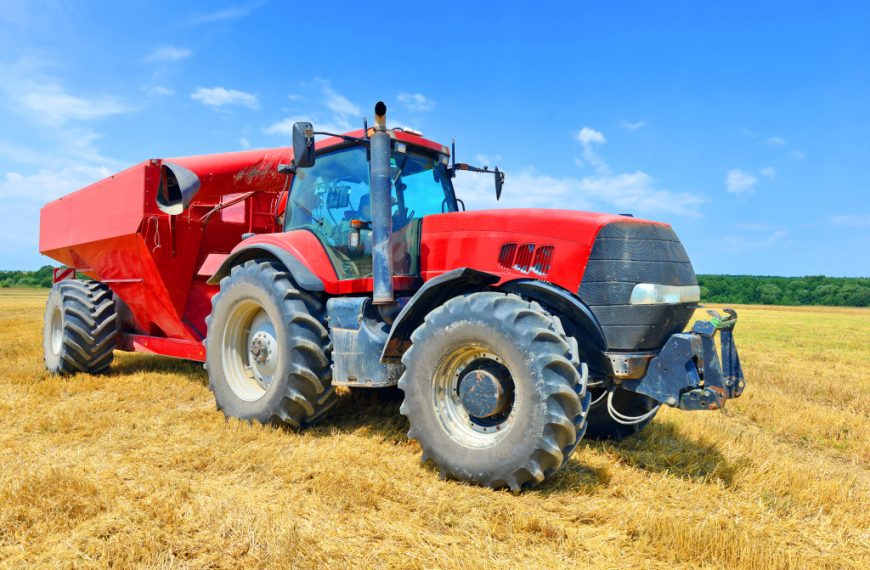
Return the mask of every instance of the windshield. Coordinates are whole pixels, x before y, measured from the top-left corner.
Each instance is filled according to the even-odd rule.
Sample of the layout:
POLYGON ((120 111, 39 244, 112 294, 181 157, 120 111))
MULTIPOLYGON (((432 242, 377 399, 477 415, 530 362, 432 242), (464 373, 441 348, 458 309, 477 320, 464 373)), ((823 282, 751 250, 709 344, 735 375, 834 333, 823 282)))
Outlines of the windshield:
MULTIPOLYGON (((371 222, 369 167, 366 147, 353 147, 319 156, 314 166, 296 171, 291 189, 285 229, 313 224, 320 226, 339 224, 343 221, 355 219, 371 222)), ((393 152, 391 164, 394 228, 404 225, 410 220, 432 214, 457 211, 452 185, 445 167, 432 156, 411 151, 404 153, 393 152)))
MULTIPOLYGON (((358 220, 368 223, 372 221, 370 199, 368 149, 360 145, 319 155, 314 166, 298 169, 293 178, 286 210, 285 229, 307 229, 314 232, 324 244, 341 278, 354 278, 370 276, 371 268, 366 256, 370 254, 370 229, 364 229, 358 244, 351 238, 352 230, 351 221, 358 220)), ((391 158, 393 237, 394 253, 395 274, 404 275, 415 274, 420 219, 427 215, 457 211, 453 188, 445 166, 436 156, 414 151, 401 144, 408 152, 394 152, 391 158)))

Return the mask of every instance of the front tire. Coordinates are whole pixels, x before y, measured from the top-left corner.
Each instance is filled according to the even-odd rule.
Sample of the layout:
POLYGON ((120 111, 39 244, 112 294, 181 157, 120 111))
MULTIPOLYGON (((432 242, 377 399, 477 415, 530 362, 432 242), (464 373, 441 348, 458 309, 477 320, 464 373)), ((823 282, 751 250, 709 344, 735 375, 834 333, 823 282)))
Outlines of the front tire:
POLYGON ((585 416, 589 401, 585 388, 585 368, 577 360, 577 343, 566 335, 559 320, 536 303, 525 301, 518 296, 493 292, 482 292, 454 298, 430 313, 423 324, 412 334, 412 344, 402 359, 406 369, 398 384, 406 395, 400 411, 410 422, 409 438, 419 440, 424 458, 433 460, 443 476, 491 487, 518 490, 540 483, 569 459, 585 430, 585 416))
POLYGON ((323 308, 312 296, 296 289, 288 274, 269 262, 249 261, 232 269, 230 275, 221 280, 220 291, 212 300, 213 310, 207 321, 208 334, 205 340, 209 386, 214 393, 217 406, 228 417, 267 423, 282 423, 298 428, 314 422, 336 403, 336 396, 331 383, 331 372, 328 351, 328 331, 316 316, 323 308))
POLYGON ((113 360, 113 350, 117 347, 118 327, 113 294, 107 286, 96 281, 64 280, 53 285, 46 306, 44 321, 44 360, 47 370, 54 374, 66 375, 81 372, 96 374, 105 372, 113 360))

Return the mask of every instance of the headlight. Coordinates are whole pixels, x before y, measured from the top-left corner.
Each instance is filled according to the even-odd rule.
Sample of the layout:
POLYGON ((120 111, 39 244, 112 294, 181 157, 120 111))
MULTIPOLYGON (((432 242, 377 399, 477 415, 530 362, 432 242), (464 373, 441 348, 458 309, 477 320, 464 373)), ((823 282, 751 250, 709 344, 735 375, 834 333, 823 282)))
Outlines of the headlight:
POLYGON ((647 283, 641 283, 634 286, 630 298, 629 303, 635 305, 662 304, 674 304, 696 302, 700 301, 700 288, 696 285, 688 285, 678 286, 647 283))

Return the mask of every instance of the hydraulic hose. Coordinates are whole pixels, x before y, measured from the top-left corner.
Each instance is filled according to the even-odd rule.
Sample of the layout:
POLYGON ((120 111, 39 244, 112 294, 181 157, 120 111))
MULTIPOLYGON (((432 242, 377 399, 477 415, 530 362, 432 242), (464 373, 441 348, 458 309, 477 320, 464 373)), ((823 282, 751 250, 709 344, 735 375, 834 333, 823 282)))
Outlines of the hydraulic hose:
POLYGON ((613 396, 615 390, 607 391, 607 409, 613 420, 624 425, 636 425, 652 417, 658 410, 661 404, 656 405, 655 407, 648 412, 640 416, 635 417, 623 415, 614 408, 613 403, 613 396))

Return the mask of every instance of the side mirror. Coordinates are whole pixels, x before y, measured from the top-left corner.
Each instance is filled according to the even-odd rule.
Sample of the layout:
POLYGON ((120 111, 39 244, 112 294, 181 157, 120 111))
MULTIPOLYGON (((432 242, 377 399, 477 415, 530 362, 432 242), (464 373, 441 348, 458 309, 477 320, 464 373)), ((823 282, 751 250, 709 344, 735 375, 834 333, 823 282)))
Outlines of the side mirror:
POLYGON ((500 171, 496 166, 494 171, 495 177, 495 182, 496 196, 497 202, 500 198, 505 178, 505 172, 500 171))
POLYGON ((293 142, 294 160, 297 167, 302 168, 306 168, 315 165, 315 147, 313 125, 309 122, 296 122, 293 126, 292 138, 293 142))

